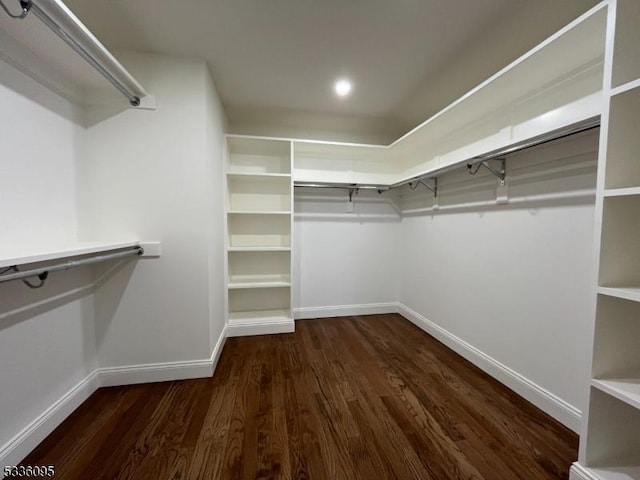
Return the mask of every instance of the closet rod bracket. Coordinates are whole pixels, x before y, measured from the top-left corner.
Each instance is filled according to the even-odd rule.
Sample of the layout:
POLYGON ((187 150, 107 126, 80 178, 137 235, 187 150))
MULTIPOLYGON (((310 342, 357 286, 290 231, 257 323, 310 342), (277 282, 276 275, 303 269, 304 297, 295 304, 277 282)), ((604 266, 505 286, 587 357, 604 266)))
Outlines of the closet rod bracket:
POLYGON ((495 176, 500 180, 500 186, 505 186, 506 174, 506 158, 496 158, 492 159, 481 161, 475 164, 471 163, 468 163, 467 166, 471 175, 475 175, 479 170, 483 166, 488 170, 495 176), (493 162, 499 162, 499 166, 497 168, 492 166, 489 162, 493 162))
POLYGON ((438 195, 438 177, 430 179, 433 180, 433 185, 430 185, 425 181, 429 179, 418 179, 408 183, 409 187, 413 190, 417 188, 418 185, 422 185, 432 192, 436 199, 438 195))

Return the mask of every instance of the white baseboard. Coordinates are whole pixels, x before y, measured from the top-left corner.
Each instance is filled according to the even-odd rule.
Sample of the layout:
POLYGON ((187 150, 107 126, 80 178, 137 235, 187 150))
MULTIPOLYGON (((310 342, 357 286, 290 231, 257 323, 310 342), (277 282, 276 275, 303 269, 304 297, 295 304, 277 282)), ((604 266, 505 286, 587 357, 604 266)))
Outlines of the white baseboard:
POLYGON ((572 464, 570 469, 569 480, 601 480, 600 478, 594 475, 587 469, 581 465, 577 462, 572 464))
POLYGON ((295 324, 292 318, 281 321, 265 322, 255 323, 251 322, 241 323, 227 323, 227 337, 248 336, 287 333, 291 333, 295 331, 295 324))
POLYGON ((13 466, 17 465, 76 409, 96 391, 99 386, 97 373, 94 371, 66 393, 10 440, 0 449, 0 467, 2 467, 1 478, 4 470, 4 466, 13 466))
POLYGON ((180 362, 173 362, 106 368, 98 368, 71 389, 16 435, 0 449, 0 479, 4 466, 18 465, 29 453, 100 387, 199 378, 211 377, 216 368, 228 334, 225 326, 215 346, 210 359, 180 362))
POLYGON ((172 362, 103 368, 99 368, 97 372, 99 379, 100 387, 106 387, 178 380, 209 377, 212 373, 212 364, 210 360, 200 360, 198 361, 172 362))
POLYGON ((350 305, 295 308, 293 311, 295 319, 308 319, 360 315, 381 314, 394 313, 398 313, 398 304, 395 302, 387 303, 362 304, 350 305))
POLYGON ((580 433, 582 415, 580 410, 503 364, 414 311, 399 303, 398 308, 399 313, 420 328, 502 383, 575 432, 580 433))

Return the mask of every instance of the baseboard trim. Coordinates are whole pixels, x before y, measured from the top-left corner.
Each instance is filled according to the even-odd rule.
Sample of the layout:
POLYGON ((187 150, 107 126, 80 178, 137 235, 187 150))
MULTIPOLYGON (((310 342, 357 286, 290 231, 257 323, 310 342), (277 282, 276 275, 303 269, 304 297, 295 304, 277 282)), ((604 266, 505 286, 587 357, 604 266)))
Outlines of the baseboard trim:
POLYGON ((569 480, 602 480, 597 476, 593 475, 590 471, 581 465, 577 461, 571 465, 569 476, 569 480))
POLYGON ((432 336, 499 381, 578 434, 581 427, 581 411, 532 381, 493 358, 402 304, 398 304, 398 313, 432 336))
POLYGON ((0 467, 17 465, 41 442, 100 387, 105 387, 121 385, 211 377, 215 371, 227 337, 227 328, 225 325, 209 359, 180 362, 171 362, 107 368, 99 368, 95 370, 66 393, 5 444, 0 450, 0 467))
POLYGON ((387 303, 360 304, 350 305, 311 307, 295 308, 293 311, 295 319, 308 319, 334 317, 377 314, 398 313, 398 304, 395 302, 387 303))
MULTIPOLYGON (((99 386, 97 371, 94 371, 67 392, 11 439, 0 449, 0 467, 17 465, 65 419, 97 390, 99 386)), ((0 479, 3 475, 0 471, 0 479)))
POLYGON ((292 318, 291 320, 255 323, 239 323, 227 324, 227 336, 230 337, 246 336, 291 333, 295 331, 295 324, 292 318))

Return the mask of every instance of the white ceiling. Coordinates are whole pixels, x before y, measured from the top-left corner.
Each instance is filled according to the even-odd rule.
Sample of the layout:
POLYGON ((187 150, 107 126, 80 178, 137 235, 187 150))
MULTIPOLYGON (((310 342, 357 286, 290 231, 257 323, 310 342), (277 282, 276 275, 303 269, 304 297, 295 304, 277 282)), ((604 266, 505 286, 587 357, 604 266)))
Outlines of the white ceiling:
POLYGON ((526 51, 597 2, 591 0, 343 0, 65 0, 67 4, 108 48, 184 55, 206 59, 230 121, 230 129, 240 133, 276 134, 361 141, 367 140, 385 142, 414 126, 526 51), (355 89, 348 99, 339 99, 332 94, 332 81, 343 76, 351 78, 355 89))

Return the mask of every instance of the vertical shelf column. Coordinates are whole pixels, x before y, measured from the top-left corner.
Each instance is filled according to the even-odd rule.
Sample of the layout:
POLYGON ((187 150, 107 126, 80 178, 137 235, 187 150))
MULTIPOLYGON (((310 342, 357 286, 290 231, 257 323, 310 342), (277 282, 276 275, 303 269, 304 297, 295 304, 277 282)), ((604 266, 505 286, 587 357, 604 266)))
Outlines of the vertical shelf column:
POLYGON ((585 414, 579 462, 572 467, 571 479, 640 480, 640 136, 638 130, 640 123, 640 57, 637 52, 640 40, 640 3, 636 0, 610 0, 603 94, 606 102, 602 118, 596 210, 596 254, 598 261, 597 302, 594 335, 593 361, 588 410, 585 414))
POLYGON ((228 334, 234 336, 285 333, 294 331, 291 297, 292 208, 293 196, 291 143, 287 141, 271 140, 228 135, 225 183, 226 207, 226 222, 228 334))

